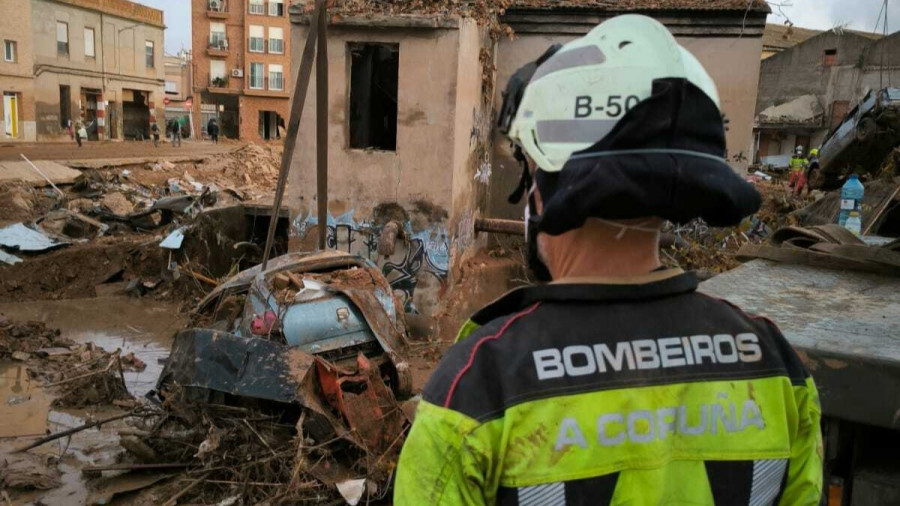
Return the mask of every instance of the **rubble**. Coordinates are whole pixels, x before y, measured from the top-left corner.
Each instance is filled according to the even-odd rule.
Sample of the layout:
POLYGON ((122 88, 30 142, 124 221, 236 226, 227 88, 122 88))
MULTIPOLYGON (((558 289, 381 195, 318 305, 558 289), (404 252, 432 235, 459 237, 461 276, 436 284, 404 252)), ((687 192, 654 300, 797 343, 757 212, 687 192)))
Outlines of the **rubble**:
POLYGON ((31 489, 46 490, 55 488, 61 485, 60 474, 54 462, 54 457, 20 453, 13 455, 4 456, 0 461, 0 490, 13 489, 31 489))
MULTIPOLYGON (((91 344, 78 344, 61 336, 58 329, 49 329, 42 322, 13 322, 8 320, 0 323, 0 360, 7 358, 17 358, 27 363, 29 377, 41 380, 45 388, 50 389, 56 395, 54 406, 78 407, 109 404, 117 401, 130 400, 122 375, 123 365, 118 353, 111 353, 91 344)), ((125 363, 124 367, 139 367, 133 355, 125 363)))
POLYGON ((804 95, 785 103, 768 107, 759 113, 758 118, 759 123, 776 124, 782 123, 797 124, 818 124, 825 113, 824 109, 815 95, 804 95))
POLYGON ((661 249, 661 259, 664 265, 698 271, 700 277, 704 279, 737 267, 741 262, 734 256, 742 246, 749 243, 760 243, 766 240, 772 232, 786 225, 796 224, 797 220, 789 213, 809 205, 809 199, 797 197, 781 182, 757 181, 756 186, 762 196, 763 201, 760 209, 755 216, 748 217, 737 227, 720 228, 710 227, 700 220, 681 225, 668 224, 664 231, 675 236, 678 240, 670 246, 661 249))

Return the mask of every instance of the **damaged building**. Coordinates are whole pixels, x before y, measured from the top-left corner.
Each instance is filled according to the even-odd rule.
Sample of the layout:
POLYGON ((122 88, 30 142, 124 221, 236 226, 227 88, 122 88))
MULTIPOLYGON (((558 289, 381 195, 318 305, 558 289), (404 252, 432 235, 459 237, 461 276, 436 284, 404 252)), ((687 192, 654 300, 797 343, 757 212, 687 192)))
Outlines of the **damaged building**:
POLYGON ((801 145, 807 148, 820 146, 828 133, 841 122, 869 91, 883 88, 900 81, 897 65, 900 61, 900 41, 895 34, 887 37, 845 30, 823 32, 764 60, 761 65, 754 131, 756 139, 754 162, 776 166, 785 166, 795 146, 801 145))
MULTIPOLYGON (((538 57, 551 44, 572 41, 610 17, 629 12, 650 15, 665 24, 685 47, 693 52, 717 81, 728 123, 728 160, 736 170, 745 170, 753 144, 751 131, 763 31, 768 10, 766 3, 724 0, 700 3, 691 1, 633 2, 627 7, 610 6, 608 2, 581 0, 555 2, 520 0, 505 9, 464 11, 467 7, 395 2, 383 10, 357 2, 338 2, 329 12, 328 44, 329 66, 329 167, 328 246, 359 254, 379 264, 396 291, 403 293, 407 310, 430 313, 448 284, 448 276, 486 241, 473 233, 473 222, 478 217, 522 218, 521 208, 505 201, 521 172, 502 136, 494 131, 494 117, 502 102, 501 91, 513 71, 538 57)), ((306 100, 287 195, 293 218, 291 232, 294 249, 314 249, 318 220, 316 216, 315 100, 306 100)), ((293 52, 301 52, 309 31, 311 2, 299 2, 291 7, 293 52)), ((315 82, 310 82, 310 97, 315 96, 315 82)), ((301 61, 295 58, 294 73, 301 61)))

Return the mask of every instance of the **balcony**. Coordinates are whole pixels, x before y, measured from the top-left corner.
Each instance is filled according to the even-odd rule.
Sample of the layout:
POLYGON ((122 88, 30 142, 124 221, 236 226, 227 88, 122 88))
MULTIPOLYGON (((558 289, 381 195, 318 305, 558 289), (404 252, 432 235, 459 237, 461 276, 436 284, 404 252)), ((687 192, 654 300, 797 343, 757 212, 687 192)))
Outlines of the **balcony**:
POLYGON ((207 54, 210 56, 227 56, 229 51, 229 46, 227 38, 225 38, 223 34, 210 37, 207 49, 207 54))
POLYGON ((209 93, 228 94, 237 94, 238 90, 230 87, 230 80, 228 76, 223 76, 219 77, 209 77, 209 84, 207 90, 209 93))
POLYGON ((211 19, 226 19, 228 15, 227 0, 208 0, 207 16, 211 19))

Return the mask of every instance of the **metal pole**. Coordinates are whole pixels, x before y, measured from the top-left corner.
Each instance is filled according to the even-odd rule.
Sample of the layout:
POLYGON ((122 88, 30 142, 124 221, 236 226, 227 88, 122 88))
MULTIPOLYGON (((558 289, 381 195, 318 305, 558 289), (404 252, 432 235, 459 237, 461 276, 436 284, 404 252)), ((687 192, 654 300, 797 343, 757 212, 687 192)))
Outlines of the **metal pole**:
POLYGON ((520 236, 525 236, 525 221, 500 219, 482 218, 477 218, 474 222, 474 229, 476 233, 480 232, 495 233, 520 236))
POLYGON ((317 136, 316 140, 317 152, 317 192, 318 214, 318 248, 323 251, 326 247, 327 223, 328 186, 328 91, 327 23, 327 5, 323 5, 319 13, 318 22, 318 48, 316 58, 316 103, 317 136))
POLYGON ((27 162, 30 167, 49 183, 53 188, 61 197, 65 198, 65 194, 61 190, 33 163, 22 153, 19 155, 27 162))
POLYGON ((312 65, 315 52, 315 44, 317 40, 318 26, 317 20, 320 12, 324 9, 325 0, 317 0, 316 9, 311 20, 309 33, 304 48, 299 69, 298 69, 292 101, 288 127, 285 140, 280 173, 277 186, 272 216, 270 221, 261 269, 265 271, 270 254, 278 220, 280 208, 295 146, 312 70, 312 65))

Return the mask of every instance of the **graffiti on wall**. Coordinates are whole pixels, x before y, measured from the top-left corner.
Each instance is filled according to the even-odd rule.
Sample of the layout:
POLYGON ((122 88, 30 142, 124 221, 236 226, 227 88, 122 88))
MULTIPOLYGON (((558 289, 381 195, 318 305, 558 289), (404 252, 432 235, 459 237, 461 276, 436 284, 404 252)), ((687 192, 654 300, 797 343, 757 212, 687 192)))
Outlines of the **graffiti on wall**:
MULTIPOLYGON (((449 237, 443 221, 417 227, 407 218, 401 223, 396 220, 356 220, 353 210, 335 217, 329 214, 327 219, 326 244, 330 248, 361 256, 378 265, 396 293, 403 301, 406 312, 419 313, 416 301, 416 290, 423 278, 430 277, 437 281, 439 288, 438 298, 446 287, 450 259, 449 237)), ((293 221, 291 233, 304 240, 312 230, 317 229, 318 217, 310 215, 305 217, 299 216, 293 221)))

